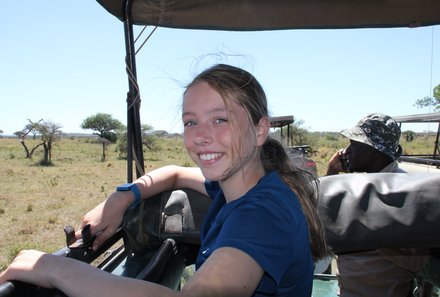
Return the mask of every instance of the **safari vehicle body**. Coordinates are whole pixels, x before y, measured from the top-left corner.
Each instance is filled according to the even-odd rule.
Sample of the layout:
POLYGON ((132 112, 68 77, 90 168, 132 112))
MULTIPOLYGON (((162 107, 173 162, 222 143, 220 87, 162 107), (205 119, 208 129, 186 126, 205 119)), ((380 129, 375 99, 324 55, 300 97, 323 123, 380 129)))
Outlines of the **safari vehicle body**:
POLYGON ((303 170, 317 177, 317 168, 316 164, 314 160, 310 158, 309 154, 310 146, 308 145, 293 145, 293 135, 292 126, 291 126, 294 122, 294 115, 289 116, 271 117, 270 120, 270 124, 271 128, 279 128, 279 141, 284 145, 289 158, 294 165, 303 170))
MULTIPOLYGON (((128 157, 127 168, 127 182, 143 174, 144 162, 142 147, 140 115, 140 97, 136 71, 136 52, 133 25, 147 25, 186 29, 225 30, 247 30, 320 29, 406 27, 428 26, 440 24, 440 0, 391 1, 345 0, 189 0, 182 1, 165 0, 96 0, 108 11, 124 24, 127 69, 129 86, 127 101, 128 157)), ((387 247, 421 247, 438 248, 440 244, 438 233, 440 227, 438 194, 440 190, 440 181, 438 176, 390 174, 378 176, 360 174, 320 178, 319 209, 326 228, 328 243, 335 253, 387 247), (364 203, 375 205, 368 213, 363 211, 364 203), (395 213, 396 203, 406 211, 395 213), (373 215, 378 221, 370 221, 366 215, 373 215), (392 201, 386 197, 392 197, 398 199, 392 201), (409 222, 407 215, 412 214, 409 222)), ((99 257, 97 266, 103 270, 119 275, 153 281, 175 289, 179 288, 183 268, 193 263, 198 246, 198 229, 209 201, 198 193, 183 189, 179 191, 162 193, 140 205, 143 213, 138 209, 127 212, 122 228, 97 251, 92 252, 90 248, 92 238, 85 227, 82 241, 74 242, 71 236, 73 230, 66 230, 67 246, 55 253, 90 263, 99 257), (113 247, 121 238, 125 239, 122 245, 113 247)), ((12 282, 0 285, 0 296, 62 296, 62 292, 37 288, 21 283, 12 282)), ((313 296, 337 296, 335 275, 316 275, 313 296)))
POLYGON ((432 165, 438 168, 440 167, 440 145, 439 141, 440 133, 440 112, 435 112, 433 113, 421 114, 401 116, 395 116, 394 118, 400 126, 405 125, 409 123, 431 123, 437 126, 436 136, 433 144, 433 148, 432 153, 422 154, 414 155, 416 154, 404 154, 400 157, 400 161, 415 163, 420 164, 432 165))

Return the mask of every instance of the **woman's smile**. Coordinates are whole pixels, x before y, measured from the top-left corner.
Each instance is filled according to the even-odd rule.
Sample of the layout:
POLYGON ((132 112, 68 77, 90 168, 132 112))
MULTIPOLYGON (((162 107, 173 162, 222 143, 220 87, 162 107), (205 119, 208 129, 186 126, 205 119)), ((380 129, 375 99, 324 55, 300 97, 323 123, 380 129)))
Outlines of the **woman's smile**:
POLYGON ((200 159, 203 161, 208 161, 215 160, 221 157, 224 154, 216 153, 202 153, 204 154, 199 154, 200 159))

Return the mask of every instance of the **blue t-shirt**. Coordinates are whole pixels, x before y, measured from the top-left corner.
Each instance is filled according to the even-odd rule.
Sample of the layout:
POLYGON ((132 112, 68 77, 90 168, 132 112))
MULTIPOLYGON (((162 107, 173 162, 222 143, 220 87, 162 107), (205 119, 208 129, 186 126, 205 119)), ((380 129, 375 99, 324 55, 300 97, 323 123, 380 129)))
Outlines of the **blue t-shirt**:
POLYGON ((270 172, 260 179, 258 183, 243 196, 227 204, 218 182, 205 182, 206 190, 213 200, 201 230, 201 246, 196 263, 196 268, 200 267, 214 250, 221 247, 234 247, 248 254, 264 269, 264 275, 253 296, 311 296, 314 265, 308 235, 308 227, 300 204, 294 192, 284 183, 276 172, 270 172))

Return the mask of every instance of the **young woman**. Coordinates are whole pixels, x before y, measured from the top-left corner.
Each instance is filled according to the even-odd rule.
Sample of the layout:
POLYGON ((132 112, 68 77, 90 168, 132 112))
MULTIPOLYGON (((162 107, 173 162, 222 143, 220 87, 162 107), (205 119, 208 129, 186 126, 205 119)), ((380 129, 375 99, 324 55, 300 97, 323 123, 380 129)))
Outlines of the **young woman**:
POLYGON ((0 276, 0 283, 14 279, 49 287, 56 287, 70 296, 228 296, 311 296, 314 265, 313 261, 326 255, 326 248, 322 226, 317 215, 314 194, 316 183, 308 174, 292 167, 282 146, 268 136, 270 126, 265 93, 256 79, 249 73, 239 68, 227 65, 216 65, 198 75, 184 92, 182 110, 185 147, 199 168, 168 166, 152 171, 135 181, 133 191, 117 191, 110 195, 107 200, 85 215, 83 225, 90 224, 92 233, 96 235, 95 248, 111 235, 121 224, 124 212, 138 197, 145 199, 165 190, 188 187, 209 195, 213 200, 201 231, 201 246, 196 265, 197 271, 179 293, 149 282, 113 276, 80 262, 35 251, 22 251, 14 261, 0 276))

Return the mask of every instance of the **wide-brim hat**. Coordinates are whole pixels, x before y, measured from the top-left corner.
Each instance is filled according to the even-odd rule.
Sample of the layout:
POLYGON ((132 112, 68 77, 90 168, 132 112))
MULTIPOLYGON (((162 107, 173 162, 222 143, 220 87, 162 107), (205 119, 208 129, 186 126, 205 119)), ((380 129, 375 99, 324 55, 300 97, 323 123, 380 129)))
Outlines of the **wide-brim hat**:
POLYGON ((394 159, 396 159, 400 157, 402 153, 402 149, 399 143, 401 133, 400 128, 397 123, 392 117, 379 113, 372 113, 361 119, 353 128, 343 131, 341 134, 352 140, 364 143, 371 146, 382 153, 394 159))

